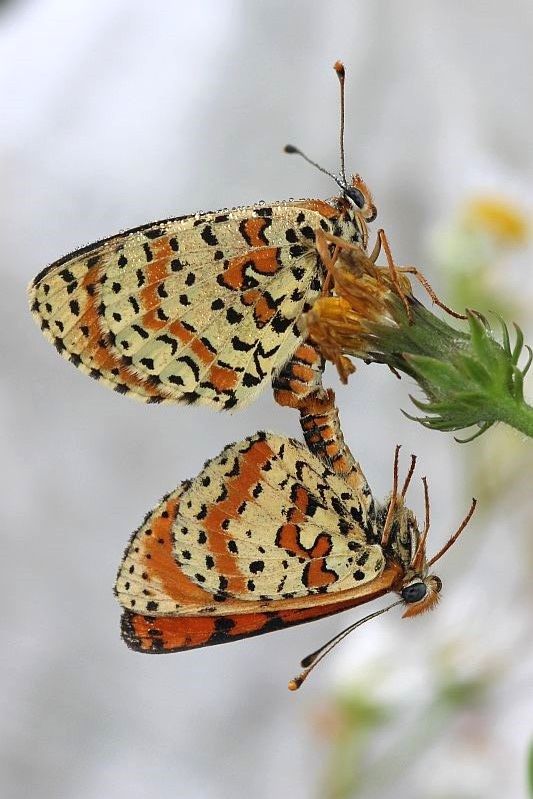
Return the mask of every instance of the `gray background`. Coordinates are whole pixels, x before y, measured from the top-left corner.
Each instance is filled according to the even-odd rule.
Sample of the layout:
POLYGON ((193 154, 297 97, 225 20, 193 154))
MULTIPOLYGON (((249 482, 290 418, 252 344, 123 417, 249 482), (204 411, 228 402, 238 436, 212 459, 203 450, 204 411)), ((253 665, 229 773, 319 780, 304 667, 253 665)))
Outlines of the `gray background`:
MULTIPOLYGON (((106 391, 58 358, 29 318, 24 286, 44 265, 80 245, 152 219, 279 198, 330 196, 335 191, 329 179, 281 151, 289 140, 333 170, 338 164, 338 89, 331 65, 341 57, 347 66, 347 165, 368 180, 398 262, 423 265, 437 289, 445 290, 445 277, 431 268, 431 233, 471 189, 503 189, 532 211, 533 5, 527 0, 467 2, 428 0, 234 1, 169 2, 36 0, 6 3, 0 9, 0 191, 3 467, 0 739, 2 797, 136 798, 141 797, 321 797, 328 750, 316 718, 337 687, 357 678, 405 707, 405 719, 430 690, 444 641, 466 675, 488 665, 499 675, 470 735, 450 725, 421 753, 418 763, 375 794, 370 786, 364 797, 525 797, 525 757, 531 733, 530 647, 527 635, 532 554, 528 539, 513 540, 513 520, 525 501, 523 493, 511 494, 489 518, 481 515, 439 568, 446 588, 441 608, 429 616, 403 622, 394 613, 359 632, 323 664, 299 695, 288 695, 285 686, 301 657, 354 618, 354 614, 229 646, 163 658, 131 654, 119 639, 119 609, 110 590, 128 535, 163 493, 194 473, 227 443, 264 428, 298 435, 296 415, 275 407, 268 393, 244 413, 220 416, 204 409, 147 407, 106 391)), ((467 459, 449 435, 429 434, 400 415, 412 386, 379 369, 360 366, 349 387, 337 390, 346 435, 379 498, 388 491, 394 443, 416 452, 433 489, 433 549, 441 544, 463 515, 471 496, 467 459)), ((523 260, 519 291, 531 299, 531 261, 523 260)), ((421 513, 419 484, 410 499, 421 513)))

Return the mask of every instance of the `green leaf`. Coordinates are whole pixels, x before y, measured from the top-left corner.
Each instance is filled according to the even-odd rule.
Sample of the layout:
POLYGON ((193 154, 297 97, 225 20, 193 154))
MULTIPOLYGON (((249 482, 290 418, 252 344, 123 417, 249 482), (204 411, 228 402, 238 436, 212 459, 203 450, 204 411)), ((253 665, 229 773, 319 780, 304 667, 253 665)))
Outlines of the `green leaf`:
POLYGON ((433 357, 418 355, 405 355, 406 360, 412 364, 420 377, 437 388, 438 387, 439 393, 457 389, 460 388, 460 378, 455 367, 452 363, 440 361, 433 357))
POLYGON ((492 382, 491 374, 485 367, 485 366, 470 355, 461 355, 456 360, 457 369, 466 377, 470 379, 474 383, 476 383, 486 388, 490 386, 492 382))
POLYGON ((515 323, 513 323, 516 333, 516 340, 515 345, 512 352, 512 359, 514 364, 517 364, 521 354, 524 342, 524 338, 523 333, 520 327, 515 323))

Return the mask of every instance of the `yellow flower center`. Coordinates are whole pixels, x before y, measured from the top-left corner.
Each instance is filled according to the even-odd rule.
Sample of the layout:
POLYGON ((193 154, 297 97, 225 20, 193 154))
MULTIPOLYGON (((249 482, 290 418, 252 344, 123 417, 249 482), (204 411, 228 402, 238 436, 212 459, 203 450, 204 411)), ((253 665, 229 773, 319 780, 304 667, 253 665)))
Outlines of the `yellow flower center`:
POLYGON ((502 245, 519 245, 525 243, 529 237, 530 232, 527 218, 523 211, 516 205, 507 200, 494 197, 487 196, 472 199, 466 206, 464 216, 465 221, 469 227, 488 233, 502 245))

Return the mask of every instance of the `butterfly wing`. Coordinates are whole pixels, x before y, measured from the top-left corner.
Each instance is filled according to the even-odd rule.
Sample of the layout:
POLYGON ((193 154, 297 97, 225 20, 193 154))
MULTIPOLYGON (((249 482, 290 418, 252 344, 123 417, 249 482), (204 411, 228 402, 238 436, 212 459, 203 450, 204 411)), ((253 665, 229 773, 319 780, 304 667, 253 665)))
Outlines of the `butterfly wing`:
POLYGON ((45 335, 63 355, 82 370, 121 393, 130 393, 147 402, 198 402, 225 409, 249 403, 293 353, 303 338, 297 323, 321 290, 323 271, 314 245, 315 231, 320 225, 326 230, 339 211, 325 202, 306 201, 237 209, 222 213, 190 216, 153 223, 95 243, 57 261, 36 277, 29 290, 31 307, 45 335))
POLYGON ((400 569, 392 563, 364 589, 356 589, 347 592, 347 597, 340 601, 317 602, 314 597, 314 603, 302 608, 286 608, 286 600, 276 601, 276 609, 242 613, 231 613, 222 615, 170 616, 155 617, 124 610, 121 622, 122 637, 128 647, 136 651, 151 653, 169 653, 240 640, 316 620, 350 609, 389 593, 400 576, 400 569))
POLYGON ((385 566, 382 549, 376 541, 373 501, 367 488, 357 493, 296 441, 271 434, 260 433, 226 448, 218 457, 208 462, 195 480, 183 484, 163 500, 134 535, 125 554, 116 582, 116 595, 125 611, 124 634, 129 645, 137 635, 139 649, 168 650, 218 642, 226 624, 226 641, 301 622, 348 607, 388 590, 397 575, 385 566), (163 617, 168 643, 152 647, 153 636, 150 630, 162 630, 158 623, 163 617), (168 617, 182 619, 173 624, 168 617))

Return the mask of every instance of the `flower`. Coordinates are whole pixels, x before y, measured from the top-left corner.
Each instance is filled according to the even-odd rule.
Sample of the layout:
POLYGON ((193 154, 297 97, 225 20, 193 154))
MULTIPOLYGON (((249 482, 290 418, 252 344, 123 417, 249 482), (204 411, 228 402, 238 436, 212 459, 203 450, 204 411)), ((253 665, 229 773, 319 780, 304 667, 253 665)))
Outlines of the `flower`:
POLYGON ((523 244, 528 240, 529 228, 527 220, 521 209, 511 202, 496 196, 482 195, 471 199, 464 208, 463 218, 465 226, 469 229, 486 234, 503 246, 518 246, 523 244))
POLYGON ((397 308, 401 296, 409 303, 412 297, 411 286, 405 275, 398 275, 399 283, 395 286, 389 268, 377 267, 362 250, 354 249, 339 257, 333 269, 333 278, 336 296, 321 296, 307 313, 304 321, 308 335, 319 346, 323 356, 336 365, 341 381, 345 384, 349 375, 356 369, 345 355, 361 358, 366 361, 375 359, 369 357, 373 333, 373 326, 386 327, 397 330, 397 308))
MULTIPOLYGON (((479 428, 472 439, 500 420, 533 437, 533 410, 524 400, 523 381, 533 359, 533 352, 524 344, 522 331, 515 324, 515 343, 511 344, 508 328, 500 318, 502 342, 498 341, 486 318, 475 311, 467 311, 467 330, 459 330, 438 317, 415 298, 406 274, 392 265, 390 269, 377 267, 363 252, 354 249, 340 254, 332 269, 332 278, 336 296, 319 298, 305 317, 307 332, 325 356, 336 365, 342 381, 346 382, 354 368, 347 356, 359 358, 366 362, 385 363, 395 374, 404 373, 415 379, 427 398, 422 400, 411 397, 413 404, 426 415, 418 417, 409 416, 429 428, 444 431, 454 431, 473 426, 479 428), (524 367, 518 365, 525 348, 529 354, 524 367)), ((428 290, 432 299, 436 299, 423 275, 417 272, 417 277, 428 290)))

